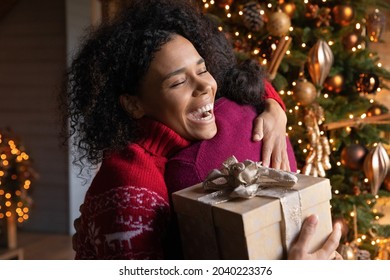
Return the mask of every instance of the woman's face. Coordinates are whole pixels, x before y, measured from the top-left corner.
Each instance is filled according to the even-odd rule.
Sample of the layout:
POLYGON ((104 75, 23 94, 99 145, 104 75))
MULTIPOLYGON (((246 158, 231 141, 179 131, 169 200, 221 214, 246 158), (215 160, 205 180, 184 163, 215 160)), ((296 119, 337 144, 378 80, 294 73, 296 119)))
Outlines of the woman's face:
POLYGON ((145 115, 162 122, 183 137, 189 140, 199 140, 212 138, 217 132, 213 108, 217 86, 216 82, 207 69, 204 61, 190 42, 182 36, 176 35, 157 52, 141 84, 139 99, 144 111, 145 115))

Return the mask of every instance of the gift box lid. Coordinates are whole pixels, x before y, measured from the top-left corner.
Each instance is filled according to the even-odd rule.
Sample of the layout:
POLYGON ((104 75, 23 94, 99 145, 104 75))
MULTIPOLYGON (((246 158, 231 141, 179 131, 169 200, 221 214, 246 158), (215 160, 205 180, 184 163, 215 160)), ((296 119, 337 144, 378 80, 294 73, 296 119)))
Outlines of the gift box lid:
MULTIPOLYGON (((235 198, 225 202, 213 205, 205 204, 197 200, 201 197, 209 193, 204 190, 201 183, 176 192, 172 194, 175 212, 190 216, 202 218, 204 221, 211 220, 216 227, 224 228, 230 231, 240 233, 244 229, 245 234, 249 235, 258 231, 262 228, 266 227, 282 220, 282 216, 281 205, 279 199, 266 197, 254 197, 249 199, 239 198, 235 198)), ((298 182, 291 188, 300 192, 302 210, 310 208, 313 206, 331 199, 331 188, 329 179, 296 174, 298 182)))

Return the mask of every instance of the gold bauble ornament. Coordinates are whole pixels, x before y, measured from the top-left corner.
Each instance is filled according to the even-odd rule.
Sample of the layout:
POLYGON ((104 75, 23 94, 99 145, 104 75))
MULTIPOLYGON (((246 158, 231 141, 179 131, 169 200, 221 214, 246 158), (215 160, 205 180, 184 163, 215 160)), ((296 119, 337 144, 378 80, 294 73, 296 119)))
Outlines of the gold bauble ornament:
POLYGON ((296 83, 293 90, 294 92, 293 97, 296 102, 300 105, 305 106, 309 105, 314 102, 317 96, 317 91, 314 85, 310 82, 305 79, 299 79, 296 83))
POLYGON ((352 246, 348 245, 341 244, 338 248, 337 250, 344 260, 355 260, 357 259, 356 255, 355 250, 352 246))
POLYGON ((324 88, 330 92, 339 93, 342 91, 344 84, 344 78, 341 74, 337 74, 335 75, 327 78, 324 83, 324 88))
POLYGON ((307 61, 307 65, 308 71, 314 84, 318 86, 322 86, 329 73, 331 68, 333 64, 334 58, 332 51, 326 41, 320 39, 309 51, 307 61))
POLYGON ((267 29, 269 33, 273 36, 280 37, 285 35, 288 34, 289 30, 291 26, 291 20, 289 16, 285 13, 280 10, 271 14, 269 17, 267 25, 267 29))
POLYGON ((292 18, 294 14, 296 9, 296 5, 293 3, 283 3, 280 8, 281 8, 281 10, 291 18, 292 18))
POLYGON ((386 150, 382 144, 378 142, 377 146, 370 151, 365 158, 363 166, 365 175, 369 181, 370 186, 371 190, 371 194, 376 195, 388 172, 390 164, 390 160, 386 150))
POLYGON ((346 26, 349 25, 354 18, 354 12, 353 8, 349 5, 337 5, 332 9, 334 19, 336 23, 342 26, 346 26))

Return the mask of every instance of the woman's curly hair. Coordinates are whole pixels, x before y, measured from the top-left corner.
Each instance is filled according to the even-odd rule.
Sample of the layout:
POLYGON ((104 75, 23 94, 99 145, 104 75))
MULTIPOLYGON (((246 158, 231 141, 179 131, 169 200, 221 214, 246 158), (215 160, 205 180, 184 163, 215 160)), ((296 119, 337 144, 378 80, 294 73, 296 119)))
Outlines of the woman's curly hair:
POLYGON ((218 31, 210 19, 206 17, 192 0, 134 0, 126 10, 110 23, 104 23, 87 35, 67 72, 65 85, 60 98, 60 107, 62 114, 62 134, 67 141, 71 135, 77 148, 77 156, 74 162, 82 167, 87 162, 95 166, 101 161, 105 151, 118 150, 142 136, 142 132, 136 120, 132 119, 122 108, 119 102, 119 96, 125 94, 136 95, 139 86, 152 61, 155 52, 171 39, 174 34, 178 34, 188 39, 195 47, 201 56, 205 59, 208 69, 219 84, 223 85, 226 72, 237 63, 230 44, 222 33, 218 31))

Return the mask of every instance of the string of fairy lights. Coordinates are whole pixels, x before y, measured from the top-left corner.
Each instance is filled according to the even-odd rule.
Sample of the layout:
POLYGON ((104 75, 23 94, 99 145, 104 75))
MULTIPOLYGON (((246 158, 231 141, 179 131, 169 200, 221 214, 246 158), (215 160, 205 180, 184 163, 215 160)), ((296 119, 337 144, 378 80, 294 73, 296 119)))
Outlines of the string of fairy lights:
POLYGON ((14 216, 18 218, 16 220, 21 223, 30 218, 29 217, 31 200, 27 193, 30 189, 32 181, 35 175, 30 165, 30 156, 25 152, 23 147, 17 144, 15 140, 5 135, 0 133, 0 219, 10 218, 14 216))
MULTIPOLYGON (((223 9, 225 17, 217 29, 230 35, 236 52, 242 48, 267 68, 273 63, 281 37, 285 41, 293 39, 290 34, 294 33, 294 28, 289 21, 280 16, 284 13, 291 17, 295 10, 294 4, 290 1, 277 0, 271 2, 267 1, 252 1, 242 5, 235 5, 233 10, 231 6, 234 0, 201 0, 206 13, 216 8, 223 9), (225 26, 222 22, 228 22, 233 19, 240 19, 247 28, 240 29, 239 27, 225 26), (249 26, 245 24, 245 17, 248 13, 248 5, 252 5, 250 11, 256 13, 252 17, 256 25, 249 26), (279 22, 276 26, 270 26, 269 17, 277 14, 279 22), (235 42, 235 38, 245 38, 246 42, 235 42), (267 31, 274 35, 265 38, 267 31), (261 42, 268 42, 263 46, 261 42), (262 30, 256 30, 260 26, 262 30)), ((353 23, 353 27, 343 40, 344 51, 354 54, 366 49, 366 41, 360 38, 367 37, 369 42, 378 43, 384 27, 384 17, 380 10, 376 9, 367 17, 357 20, 354 16, 354 9, 348 5, 342 5, 342 10, 339 6, 339 17, 335 19, 342 27, 353 23), (367 20, 373 20, 379 23, 379 27, 372 28, 367 20)), ((288 118, 297 120, 297 124, 290 124, 287 128, 287 135, 292 139, 298 138, 296 147, 300 147, 301 152, 305 155, 309 155, 313 149, 303 138, 294 137, 295 127, 305 128, 305 122, 293 116, 301 115, 305 108, 311 101, 297 97, 297 85, 304 74, 302 72, 296 81, 291 82, 291 87, 278 91, 281 96, 287 95, 297 101, 294 107, 287 110, 288 118)), ((378 119, 372 118, 372 112, 350 112, 345 114, 345 121, 341 121, 334 124, 334 128, 330 126, 319 126, 319 138, 327 134, 325 129, 343 129, 348 134, 358 125, 363 123, 390 124, 390 117, 378 119)), ((370 104, 375 104, 375 95, 383 90, 377 75, 362 73, 356 83, 356 88, 360 95, 366 98, 370 104)), ((374 233, 369 236, 365 234, 358 234, 357 225, 357 218, 358 212, 355 207, 349 214, 354 224, 354 243, 360 244, 369 240, 373 246, 384 243, 388 243, 389 239, 377 238, 374 233)), ((316 86, 321 88, 320 92, 313 93, 313 100, 320 95, 325 99, 332 98, 334 93, 344 83, 343 76, 335 74, 331 85, 325 85, 321 83, 315 83, 316 86)), ((316 23, 317 27, 328 24, 332 13, 328 8, 321 11, 316 23)), ((313 48, 304 41, 294 46, 300 48, 306 54, 313 48)), ((337 151, 336 144, 337 139, 329 138, 329 147, 333 152, 337 151)), ((375 67, 380 69, 384 66, 375 58, 375 53, 371 52, 368 56, 375 61, 375 67)), ((294 55, 288 47, 279 55, 288 58, 294 55)), ((374 203, 380 197, 375 193, 373 198, 366 201, 367 205, 374 203)), ((314 9, 315 5, 308 0, 301 1, 308 7, 314 9)), ((326 42, 330 49, 336 44, 333 40, 327 40, 326 42)), ((369 185, 371 178, 364 178, 364 184, 369 185)), ((337 187, 332 190, 337 195, 341 193, 337 187)), ((335 164, 340 167, 343 163, 340 159, 335 164)), ((373 148, 377 147, 380 143, 374 143, 373 148)), ((374 220, 379 220, 380 216, 376 215, 374 220)), ((373 213, 377 213, 377 209, 373 209, 373 213)), ((322 0, 325 5, 328 0, 322 0)), ((302 169, 297 171, 301 173, 302 169)))

